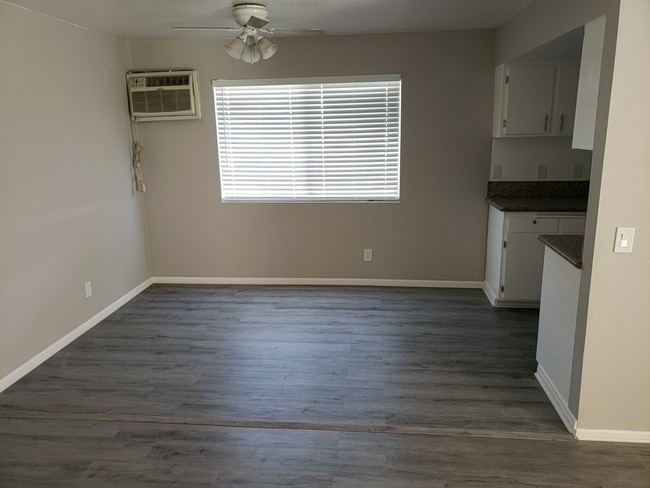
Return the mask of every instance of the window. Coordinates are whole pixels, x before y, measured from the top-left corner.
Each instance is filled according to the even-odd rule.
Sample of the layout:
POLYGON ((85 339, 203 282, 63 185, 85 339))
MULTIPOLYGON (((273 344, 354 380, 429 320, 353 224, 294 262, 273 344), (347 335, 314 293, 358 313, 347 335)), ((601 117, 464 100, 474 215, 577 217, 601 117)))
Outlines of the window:
POLYGON ((341 77, 321 79, 273 80, 218 80, 213 82, 222 198, 223 202, 303 202, 398 201, 400 184, 400 115, 401 81, 398 75, 385 76, 341 77))

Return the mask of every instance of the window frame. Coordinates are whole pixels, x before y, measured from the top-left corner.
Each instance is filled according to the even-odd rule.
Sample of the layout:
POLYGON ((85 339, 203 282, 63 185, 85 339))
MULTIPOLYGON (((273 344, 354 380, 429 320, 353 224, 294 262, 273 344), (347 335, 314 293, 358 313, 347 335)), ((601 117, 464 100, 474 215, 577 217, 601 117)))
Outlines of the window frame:
POLYGON ((310 204, 335 204, 339 203, 374 204, 396 204, 401 202, 401 176, 402 100, 402 74, 378 74, 376 75, 356 75, 317 77, 278 78, 254 79, 217 79, 212 81, 215 122, 217 157, 217 163, 219 167, 221 202, 228 204, 254 203, 279 204, 305 203, 310 204), (217 90, 223 87, 249 87, 283 85, 291 85, 349 83, 358 83, 378 82, 399 82, 398 95, 397 122, 397 171, 396 180, 397 194, 396 198, 375 198, 371 197, 361 198, 325 198, 321 196, 317 198, 298 198, 276 197, 252 198, 224 198, 224 185, 221 159, 219 149, 221 145, 219 138, 219 118, 217 106, 217 90))

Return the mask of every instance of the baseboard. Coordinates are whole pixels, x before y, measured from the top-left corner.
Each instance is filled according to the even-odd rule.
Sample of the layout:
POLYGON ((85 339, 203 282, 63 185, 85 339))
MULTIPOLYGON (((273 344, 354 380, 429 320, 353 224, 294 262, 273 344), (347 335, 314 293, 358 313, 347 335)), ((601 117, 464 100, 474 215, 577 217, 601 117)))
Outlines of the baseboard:
POLYGON ((95 315, 64 336, 29 360, 7 375, 0 379, 0 392, 5 390, 62 349, 96 325, 140 293, 154 283, 152 279, 149 278, 122 296, 95 315))
POLYGON ((497 296, 488 284, 487 282, 483 282, 482 286, 482 290, 483 290, 491 305, 495 306, 497 302, 497 296))
POLYGON ((565 426, 570 433, 575 434, 576 430, 576 420, 562 396, 555 386, 554 384, 541 365, 538 364, 537 372, 535 374, 536 378, 557 412, 565 426))
POLYGON ((537 301, 515 301, 499 300, 497 295, 487 282, 483 282, 481 287, 488 300, 493 307, 498 308, 539 308, 541 302, 537 301))
POLYGON ((515 301, 499 300, 497 299, 493 305, 496 308, 526 308, 524 309, 533 308, 540 308, 540 301, 515 301))
POLYGON ((411 287, 434 288, 449 288, 480 289, 484 286, 482 281, 462 281, 428 280, 386 279, 340 278, 276 278, 254 277, 185 277, 160 276, 152 278, 153 283, 166 284, 196 284, 219 285, 283 285, 296 286, 301 285, 324 286, 356 286, 379 287, 411 287))
POLYGON ((621 442, 634 443, 650 443, 650 431, 609 430, 603 429, 593 429, 577 428, 575 434, 576 438, 581 441, 621 442))

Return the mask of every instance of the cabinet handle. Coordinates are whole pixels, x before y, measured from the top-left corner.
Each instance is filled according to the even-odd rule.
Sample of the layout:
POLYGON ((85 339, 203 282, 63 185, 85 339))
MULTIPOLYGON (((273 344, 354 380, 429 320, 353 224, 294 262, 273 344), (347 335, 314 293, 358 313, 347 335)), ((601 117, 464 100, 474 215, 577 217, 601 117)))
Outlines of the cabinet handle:
POLYGON ((563 131, 564 119, 564 114, 561 114, 560 121, 560 131, 563 131))
POLYGON ((547 130, 548 124, 548 114, 546 114, 544 120, 544 132, 548 131, 547 130))

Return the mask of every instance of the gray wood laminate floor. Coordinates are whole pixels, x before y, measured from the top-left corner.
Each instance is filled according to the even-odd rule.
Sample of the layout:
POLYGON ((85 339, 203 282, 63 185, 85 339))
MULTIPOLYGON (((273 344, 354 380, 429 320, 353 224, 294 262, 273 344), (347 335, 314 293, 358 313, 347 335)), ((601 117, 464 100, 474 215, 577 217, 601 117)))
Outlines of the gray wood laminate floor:
POLYGON ((534 378, 537 311, 492 309, 480 290, 295 287, 225 287, 157 285, 150 288, 0 395, 0 487, 308 486, 312 487, 565 486, 650 486, 650 446, 574 442, 534 378))

